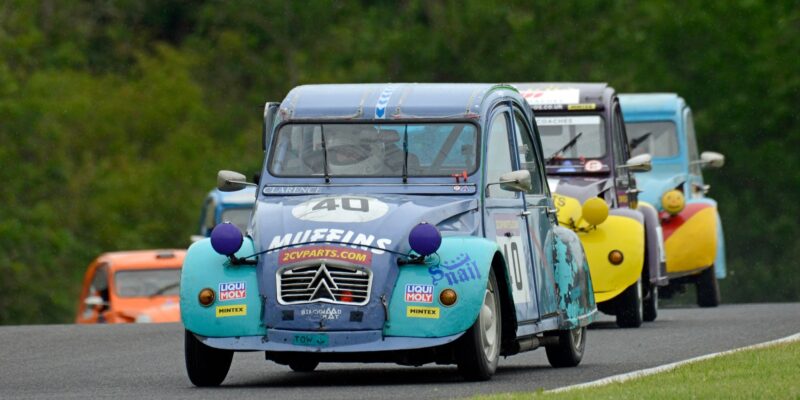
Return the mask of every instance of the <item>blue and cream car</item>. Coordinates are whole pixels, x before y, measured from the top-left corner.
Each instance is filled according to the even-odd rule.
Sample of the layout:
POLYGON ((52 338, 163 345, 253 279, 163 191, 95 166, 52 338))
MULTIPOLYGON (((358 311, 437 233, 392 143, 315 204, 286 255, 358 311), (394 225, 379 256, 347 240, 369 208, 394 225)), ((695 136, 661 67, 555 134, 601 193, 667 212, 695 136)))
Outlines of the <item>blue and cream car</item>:
MULTIPOLYGON (((321 362, 392 362, 404 365, 455 364, 467 380, 489 380, 501 357, 544 347, 553 367, 576 366, 583 356, 587 327, 596 314, 591 280, 581 244, 575 233, 559 225, 546 181, 541 147, 529 107, 513 87, 487 84, 366 84, 299 86, 291 91, 280 105, 265 107, 265 158, 252 220, 244 234, 232 224, 219 224, 209 238, 196 242, 188 249, 181 282, 181 313, 185 330, 186 367, 191 381, 198 386, 218 385, 225 379, 235 351, 264 351, 267 359, 300 371, 312 371, 321 362)), ((221 170, 217 177, 220 190, 237 190, 249 185, 242 174, 221 170)))
POLYGON ((191 237, 192 241, 200 240, 204 238, 209 237, 214 227, 221 223, 226 221, 235 225, 242 231, 246 230, 252 216, 252 212, 256 196, 256 192, 254 187, 247 187, 240 190, 231 192, 225 192, 215 188, 208 193, 202 207, 198 227, 198 233, 191 237))
POLYGON ((702 168, 718 168, 723 166, 725 158, 722 154, 709 151, 699 153, 696 138, 692 111, 684 99, 675 93, 621 94, 620 99, 629 136, 631 150, 634 154, 647 152, 653 155, 653 167, 651 171, 637 174, 637 179, 643 189, 642 198, 656 207, 661 215, 666 257, 666 270, 671 284, 660 293, 666 297, 683 290, 687 284, 696 285, 697 304, 701 307, 716 307, 720 302, 718 280, 726 277, 725 249, 723 232, 716 201, 706 195, 710 187, 704 183, 702 168))

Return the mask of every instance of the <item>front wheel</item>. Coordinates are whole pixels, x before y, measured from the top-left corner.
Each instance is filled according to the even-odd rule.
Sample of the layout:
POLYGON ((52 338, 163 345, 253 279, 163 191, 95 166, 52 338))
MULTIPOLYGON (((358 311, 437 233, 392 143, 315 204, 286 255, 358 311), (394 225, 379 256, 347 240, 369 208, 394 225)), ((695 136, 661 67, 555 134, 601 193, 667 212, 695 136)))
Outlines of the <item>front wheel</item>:
POLYGON ((317 366, 319 365, 319 361, 301 360, 292 361, 288 364, 291 369, 296 372, 310 372, 314 371, 317 366))
POLYGON ((490 270, 487 287, 484 292, 483 301, 476 321, 459 340, 457 352, 457 360, 458 370, 465 379, 472 381, 481 381, 490 379, 496 370, 499 358, 501 339, 501 310, 499 293, 494 271, 490 270))
POLYGON ((696 283, 697 297, 697 303, 699 307, 717 307, 720 302, 720 295, 718 283, 713 265, 705 269, 698 275, 696 283))
POLYGON ((640 278, 632 285, 623 291, 618 298, 616 317, 616 322, 619 327, 626 328, 636 328, 641 326, 643 318, 642 283, 640 278))
POLYGON ((185 329, 185 362, 188 375, 191 382, 195 385, 200 387, 219 386, 225 378, 229 370, 232 361, 233 351, 217 349, 207 346, 195 337, 193 333, 185 329))
POLYGON ((575 329, 566 331, 560 331, 558 334, 558 346, 546 346, 546 354, 549 362, 554 368, 575 367, 581 362, 585 347, 586 331, 586 327, 580 327, 575 329))

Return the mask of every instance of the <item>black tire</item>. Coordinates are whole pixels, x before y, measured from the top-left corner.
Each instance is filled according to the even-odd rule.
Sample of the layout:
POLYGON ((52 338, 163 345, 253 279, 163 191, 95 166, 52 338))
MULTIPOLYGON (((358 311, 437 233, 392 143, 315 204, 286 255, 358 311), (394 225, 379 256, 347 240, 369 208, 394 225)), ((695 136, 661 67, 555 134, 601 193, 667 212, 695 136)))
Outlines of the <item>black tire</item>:
POLYGON ((705 269, 698 275, 696 283, 697 299, 697 303, 699 307, 717 307, 720 303, 720 293, 718 283, 713 265, 710 267, 705 269))
POLYGON ((303 360, 299 360, 295 361, 292 361, 288 364, 291 369, 296 372, 303 372, 305 373, 314 371, 317 366, 319 365, 319 361, 303 360))
POLYGON ((641 326, 643 319, 642 284, 640 277, 637 282, 630 286, 618 296, 616 304, 617 304, 616 321, 617 325, 622 328, 637 328, 641 326))
POLYGON ((185 329, 185 362, 188 375, 191 382, 196 386, 202 387, 219 386, 224 380, 229 370, 232 361, 233 351, 217 349, 207 346, 201 342, 189 331, 185 329))
POLYGON ((456 362, 460 373, 467 381, 482 381, 489 380, 497 368, 501 346, 501 332, 502 320, 500 295, 494 272, 490 270, 489 278, 482 305, 475 322, 459 340, 457 347, 456 362))
POLYGON ((658 287, 652 283, 648 294, 643 300, 643 320, 646 322, 651 322, 656 320, 658 312, 658 301, 659 291, 658 287))
POLYGON ((572 330, 562 331, 558 332, 559 342, 558 346, 546 346, 546 353, 549 363, 556 368, 573 367, 577 366, 581 362, 585 347, 586 337, 586 327, 581 327, 572 330))

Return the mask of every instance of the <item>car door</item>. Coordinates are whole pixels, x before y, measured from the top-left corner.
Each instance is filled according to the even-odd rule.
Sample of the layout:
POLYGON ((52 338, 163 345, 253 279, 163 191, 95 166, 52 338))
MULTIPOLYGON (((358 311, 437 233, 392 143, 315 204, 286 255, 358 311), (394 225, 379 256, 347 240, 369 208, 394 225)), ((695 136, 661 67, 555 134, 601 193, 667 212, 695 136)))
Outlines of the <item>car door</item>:
POLYGON ((558 224, 556 217, 555 208, 549 193, 544 166, 540 156, 539 142, 535 140, 530 127, 520 110, 514 110, 514 126, 515 146, 518 164, 516 168, 528 170, 531 176, 531 189, 523 194, 525 210, 527 214, 528 240, 531 251, 530 260, 536 291, 532 295, 538 298, 538 312, 541 319, 557 314, 557 305, 555 287, 554 271, 547 260, 549 255, 547 244, 552 242, 551 236, 553 235, 552 227, 558 224))
MULTIPOLYGON (((629 157, 629 147, 621 111, 619 104, 615 99, 612 106, 611 121, 612 149, 615 166, 618 167, 625 164, 629 157)), ((637 193, 633 176, 629 169, 625 168, 621 169, 617 168, 616 171, 611 172, 615 175, 615 184, 617 196, 617 203, 619 207, 627 207, 631 204, 635 204, 637 197, 637 193)))
POLYGON ((496 240, 506 259, 507 275, 509 279, 518 322, 539 320, 537 297, 531 295, 531 290, 534 286, 534 277, 532 272, 530 243, 528 239, 527 214, 525 210, 523 194, 517 192, 504 190, 498 184, 501 175, 513 171, 517 162, 513 156, 515 147, 511 139, 512 128, 510 108, 504 105, 496 108, 490 116, 490 123, 486 132, 485 158, 484 223, 485 234, 487 238, 496 240))

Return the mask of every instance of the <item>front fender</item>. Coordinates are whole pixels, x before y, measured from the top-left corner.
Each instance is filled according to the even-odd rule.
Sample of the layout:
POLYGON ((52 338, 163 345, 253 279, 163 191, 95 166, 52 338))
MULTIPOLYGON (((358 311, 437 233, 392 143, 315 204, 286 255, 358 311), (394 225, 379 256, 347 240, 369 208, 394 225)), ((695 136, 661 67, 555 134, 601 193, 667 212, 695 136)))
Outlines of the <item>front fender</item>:
POLYGON ((594 297, 591 277, 585 255, 580 240, 574 232, 566 228, 556 226, 552 237, 550 261, 555 271, 556 291, 559 304, 558 311, 558 323, 560 329, 573 329, 580 326, 585 326, 593 321, 597 311, 594 297))
POLYGON ((497 243, 478 237, 444 237, 436 255, 427 257, 425 264, 409 264, 400 266, 400 271, 388 305, 388 317, 384 330, 385 336, 431 337, 441 337, 461 333, 467 330, 475 321, 482 304, 493 257, 498 250, 497 243), (439 302, 439 295, 446 287, 455 290, 458 296, 457 302, 448 308, 439 302), (430 296, 415 296, 426 292, 430 292, 430 296))
MULTIPOLYGON (((262 322, 263 305, 260 297, 255 267, 251 265, 231 265, 226 257, 215 252, 211 246, 210 239, 204 239, 192 244, 188 250, 184 262, 181 275, 180 296, 181 319, 186 329, 196 334, 208 337, 224 337, 266 335, 266 329, 262 322), (206 308, 198 303, 198 293, 204 288, 211 288, 215 293, 215 301, 206 308), (228 284, 232 287, 243 288, 233 293, 227 290, 225 296, 229 299, 221 299, 220 284, 228 284)), ((237 253, 237 257, 249 256, 255 253, 252 240, 248 237, 244 241, 242 247, 237 253)))
POLYGON ((649 204, 641 201, 637 209, 642 213, 644 220, 646 247, 646 264, 650 283, 656 285, 662 286, 668 283, 666 272, 665 258, 663 244, 663 237, 657 209, 649 204))
POLYGON ((671 277, 675 277, 689 274, 710 266, 714 263, 717 253, 718 223, 717 218, 716 203, 710 199, 693 199, 687 201, 685 208, 678 215, 668 217, 662 221, 662 225, 666 255, 666 266, 667 272, 671 277))

